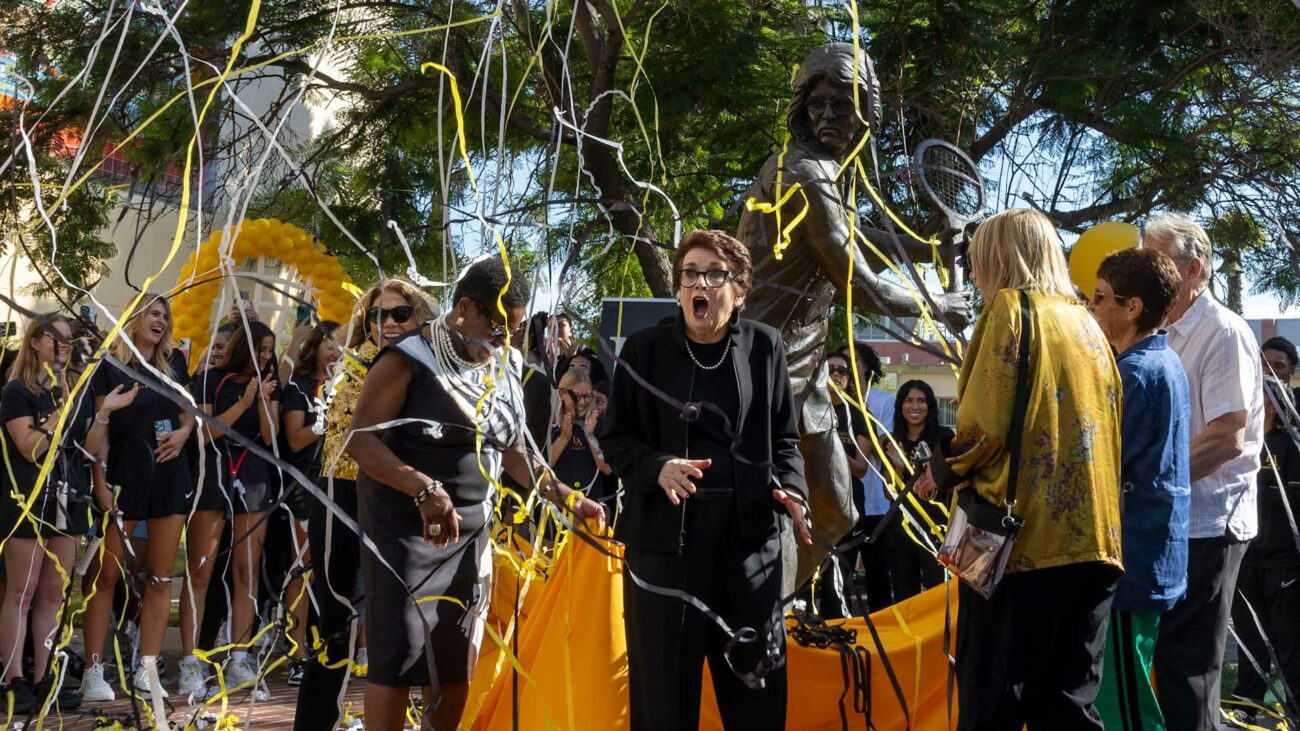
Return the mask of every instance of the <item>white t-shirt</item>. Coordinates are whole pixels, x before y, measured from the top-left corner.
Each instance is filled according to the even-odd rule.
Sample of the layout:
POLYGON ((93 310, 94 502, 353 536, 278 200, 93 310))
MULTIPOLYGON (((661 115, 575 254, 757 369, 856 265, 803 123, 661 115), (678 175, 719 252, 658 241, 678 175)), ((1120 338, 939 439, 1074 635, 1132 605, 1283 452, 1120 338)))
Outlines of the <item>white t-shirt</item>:
POLYGON ((1191 437, 1193 442, 1209 422, 1225 414, 1245 410, 1247 417, 1243 452, 1206 477, 1192 483, 1189 538, 1218 538, 1230 530, 1233 537, 1242 540, 1253 538, 1257 534, 1256 480, 1263 443, 1263 378, 1259 347, 1252 331, 1243 319, 1217 302, 1210 293, 1204 292, 1178 321, 1168 326, 1169 344, 1179 356, 1189 380, 1191 403, 1191 437))

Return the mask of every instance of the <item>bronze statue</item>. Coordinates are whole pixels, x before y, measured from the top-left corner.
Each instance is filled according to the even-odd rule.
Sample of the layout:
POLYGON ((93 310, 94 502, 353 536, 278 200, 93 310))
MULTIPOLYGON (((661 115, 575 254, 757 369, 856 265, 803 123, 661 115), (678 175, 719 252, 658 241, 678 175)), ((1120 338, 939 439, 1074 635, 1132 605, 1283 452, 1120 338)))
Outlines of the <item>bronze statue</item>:
MULTIPOLYGON (((876 274, 883 263, 869 259, 851 239, 850 219, 857 220, 845 200, 855 170, 842 170, 870 125, 876 128, 879 118, 879 84, 866 52, 858 52, 855 75, 855 49, 851 43, 830 43, 812 50, 796 74, 786 120, 792 138, 784 151, 769 157, 747 193, 758 204, 743 211, 736 237, 748 245, 754 264, 754 288, 746 303, 745 316, 774 326, 783 333, 795 398, 801 402, 801 450, 805 458, 812 521, 819 546, 798 546, 796 569, 794 540, 785 545, 785 583, 791 588, 810 576, 827 549, 853 528, 859 506, 852 506, 851 475, 839 440, 834 435, 834 416, 828 394, 825 355, 830 306, 851 285, 854 304, 866 310, 900 316, 919 316, 919 306, 909 290, 876 274), (777 224, 776 208, 780 209, 782 229, 803 214, 785 242, 777 224), (778 242, 788 245, 779 260, 773 250, 778 242), (782 204, 778 195, 778 174, 781 197, 798 187, 782 204), (853 280, 847 281, 851 256, 853 280)), ((962 329, 970 319, 970 302, 964 293, 933 294, 936 318, 962 329)), ((895 251, 893 233, 858 226, 858 231, 884 252, 895 251)), ((929 244, 904 237, 908 251, 928 251, 929 244)))

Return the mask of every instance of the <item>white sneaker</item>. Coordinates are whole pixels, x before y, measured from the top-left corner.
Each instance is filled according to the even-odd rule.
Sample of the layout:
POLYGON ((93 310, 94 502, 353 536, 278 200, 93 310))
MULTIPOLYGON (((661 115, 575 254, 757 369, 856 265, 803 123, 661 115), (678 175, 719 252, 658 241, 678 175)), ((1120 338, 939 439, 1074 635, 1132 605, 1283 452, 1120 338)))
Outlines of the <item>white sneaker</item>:
MULTIPOLYGON (((141 665, 135 672, 133 680, 133 684, 136 691, 146 696, 151 696, 152 690, 149 675, 146 669, 141 665)), ((161 696, 165 698, 170 696, 164 688, 160 688, 161 696)))
POLYGON ((253 682, 257 679, 257 666, 254 657, 250 655, 239 659, 232 658, 228 664, 225 675, 226 684, 228 688, 233 688, 253 682))
POLYGON ((197 657, 190 656, 182 659, 179 664, 179 672, 178 691, 181 696, 196 698, 206 696, 207 690, 205 674, 202 663, 197 657))
POLYGON ((110 702, 115 700, 115 694, 111 686, 104 678, 105 668, 104 664, 96 663, 87 668, 84 673, 80 687, 84 701, 99 702, 110 702))

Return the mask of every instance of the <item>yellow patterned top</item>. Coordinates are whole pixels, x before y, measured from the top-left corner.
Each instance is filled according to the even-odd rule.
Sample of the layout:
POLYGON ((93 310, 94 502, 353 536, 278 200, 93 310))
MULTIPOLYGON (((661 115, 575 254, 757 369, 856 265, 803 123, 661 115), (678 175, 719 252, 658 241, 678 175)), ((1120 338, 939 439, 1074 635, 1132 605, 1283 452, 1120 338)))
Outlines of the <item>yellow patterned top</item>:
POLYGON ((347 351, 335 367, 338 371, 333 382, 333 393, 329 401, 326 416, 326 427, 322 456, 323 473, 328 476, 333 465, 333 476, 337 479, 356 480, 360 469, 355 461, 344 449, 351 427, 354 408, 368 369, 380 350, 368 340, 356 351, 347 351))
MULTIPOLYGON (((1096 322, 1082 305, 1059 296, 1031 293, 1033 326, 1030 358, 1031 380, 1021 448, 1021 462, 1015 510, 1025 521, 1009 559, 1007 572, 1031 570, 1098 560, 1122 568, 1119 507, 1121 454, 1120 435, 1122 383, 1111 348, 1096 322)), ((999 290, 979 319, 959 378, 956 432, 948 461, 956 472, 970 479, 959 489, 976 488, 983 498, 1002 505, 1010 461, 1006 442, 1011 422, 1018 365, 1020 306, 1017 290, 999 290)))

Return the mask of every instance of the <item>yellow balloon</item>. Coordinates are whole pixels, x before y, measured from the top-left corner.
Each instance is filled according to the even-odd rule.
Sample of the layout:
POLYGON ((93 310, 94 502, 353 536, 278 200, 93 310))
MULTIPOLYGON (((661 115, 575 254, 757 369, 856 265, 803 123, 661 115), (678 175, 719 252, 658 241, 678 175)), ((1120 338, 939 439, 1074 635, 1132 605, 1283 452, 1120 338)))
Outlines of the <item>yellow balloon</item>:
POLYGON ((1140 233, 1138 227, 1124 222, 1111 221, 1097 224, 1088 229, 1080 236, 1071 253, 1069 260, 1069 268, 1071 279, 1086 297, 1091 296, 1096 286, 1097 272, 1102 260, 1112 252, 1136 247, 1140 233))

